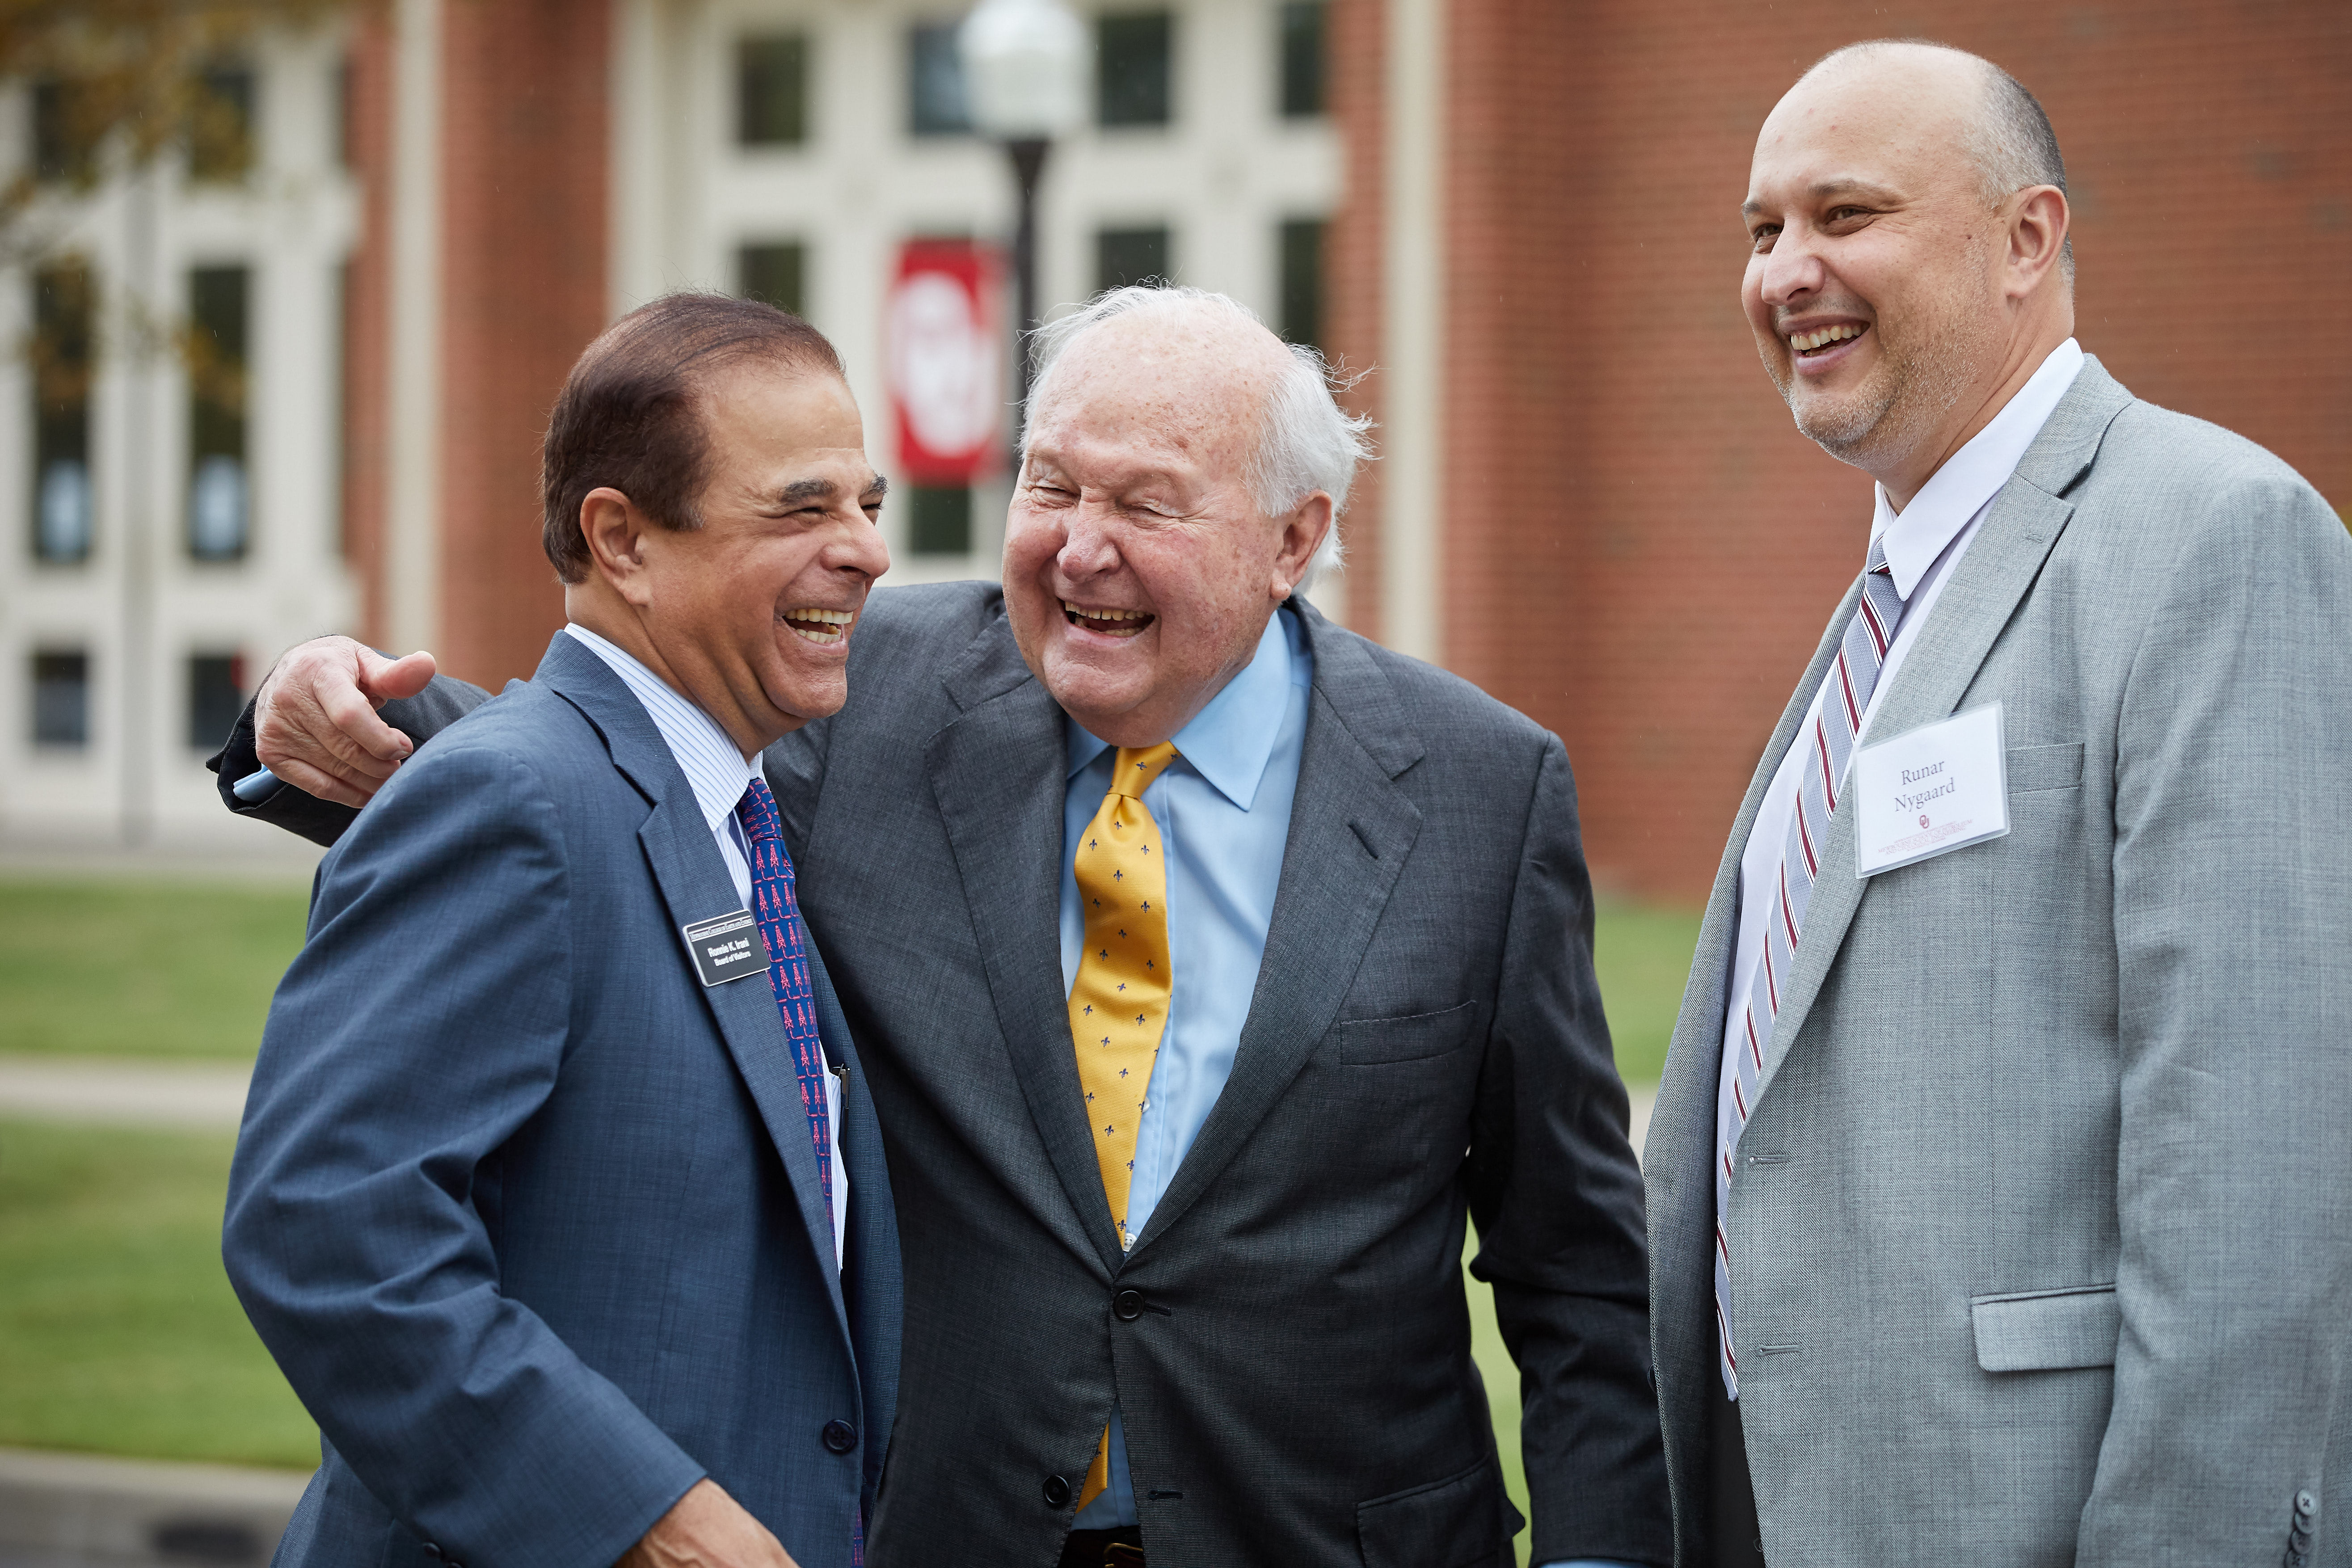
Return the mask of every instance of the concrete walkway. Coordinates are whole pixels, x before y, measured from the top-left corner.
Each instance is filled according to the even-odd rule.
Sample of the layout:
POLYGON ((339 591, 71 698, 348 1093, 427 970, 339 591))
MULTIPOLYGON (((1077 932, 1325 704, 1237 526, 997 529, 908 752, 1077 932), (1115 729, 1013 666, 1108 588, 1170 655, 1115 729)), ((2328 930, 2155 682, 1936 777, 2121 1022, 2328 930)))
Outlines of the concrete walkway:
POLYGON ((27 1055, 0 1055, 0 1116, 91 1124, 234 1131, 239 1125, 251 1069, 246 1062, 164 1061, 27 1055))
POLYGON ((0 1568, 171 1568, 192 1564, 259 1568, 269 1561, 309 1477, 295 1473, 212 1465, 153 1462, 0 1449, 0 1568))

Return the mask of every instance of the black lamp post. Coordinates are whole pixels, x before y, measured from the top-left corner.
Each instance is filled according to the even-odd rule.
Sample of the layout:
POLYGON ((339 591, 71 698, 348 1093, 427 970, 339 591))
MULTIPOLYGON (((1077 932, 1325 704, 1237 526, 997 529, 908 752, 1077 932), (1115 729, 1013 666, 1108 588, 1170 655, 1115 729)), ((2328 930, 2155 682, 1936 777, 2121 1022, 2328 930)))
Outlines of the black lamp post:
POLYGON ((982 0, 959 30, 959 45, 974 128, 1005 144, 1014 173, 1020 198, 1013 249, 1018 318, 1013 346, 1017 390, 1024 418, 1031 379, 1026 334, 1040 324, 1037 277, 1036 204, 1042 172, 1052 138, 1084 120, 1088 44, 1083 23, 1058 0, 982 0))

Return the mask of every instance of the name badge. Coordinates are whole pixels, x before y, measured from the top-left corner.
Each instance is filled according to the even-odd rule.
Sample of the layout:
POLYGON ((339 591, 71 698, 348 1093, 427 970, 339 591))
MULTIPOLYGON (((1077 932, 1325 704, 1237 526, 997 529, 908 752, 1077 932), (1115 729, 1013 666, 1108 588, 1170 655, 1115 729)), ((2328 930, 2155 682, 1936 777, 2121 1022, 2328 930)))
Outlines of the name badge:
POLYGON ((2006 835, 2011 831, 2006 784, 2002 707, 1997 700, 1857 751, 1848 786, 1857 806, 1856 876, 1865 878, 2006 835))
POLYGON ((769 959, 755 917, 746 909, 680 927, 702 984, 709 988, 767 970, 769 959))

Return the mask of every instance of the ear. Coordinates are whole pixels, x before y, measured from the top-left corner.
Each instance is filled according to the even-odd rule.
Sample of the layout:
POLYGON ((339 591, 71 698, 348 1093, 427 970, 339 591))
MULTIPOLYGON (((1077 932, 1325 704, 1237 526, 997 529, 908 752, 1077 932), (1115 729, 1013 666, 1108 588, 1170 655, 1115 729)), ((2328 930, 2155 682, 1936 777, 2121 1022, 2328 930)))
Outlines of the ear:
POLYGON ((652 595, 644 548, 646 536, 656 527, 620 490, 601 486, 583 497, 579 521, 596 575, 629 604, 642 609, 651 603, 652 595))
POLYGON ((1271 588, 1276 604, 1290 597, 1334 523, 1333 501, 1328 492, 1314 491, 1280 523, 1281 531, 1271 588))
POLYGON ((2012 299, 2021 300, 2033 293, 2060 264, 2070 226, 2070 214, 2065 195, 2053 185, 2028 187, 2012 197, 2008 229, 2006 292, 2012 299))

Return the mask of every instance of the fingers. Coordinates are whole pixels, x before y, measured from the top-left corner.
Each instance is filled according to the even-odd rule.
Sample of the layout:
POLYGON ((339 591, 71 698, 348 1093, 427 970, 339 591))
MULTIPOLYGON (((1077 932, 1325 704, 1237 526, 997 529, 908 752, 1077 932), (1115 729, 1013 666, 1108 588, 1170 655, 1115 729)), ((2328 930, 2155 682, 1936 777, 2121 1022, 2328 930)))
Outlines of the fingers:
POLYGON ((386 659, 371 649, 359 648, 361 666, 360 689, 379 703, 385 700, 412 697, 422 691, 436 671, 436 661, 431 653, 420 650, 397 659, 386 659))
POLYGON ((793 1561, 771 1531, 715 1483, 706 1479, 690 1489, 622 1559, 616 1568, 794 1568, 793 1561))
POLYGON ((267 679, 257 699, 255 722, 257 752, 262 763, 287 783, 319 797, 354 805, 363 805, 414 749, 407 738, 380 720, 375 703, 358 688, 362 656, 375 658, 350 638, 329 637, 304 644, 289 653, 267 679))

